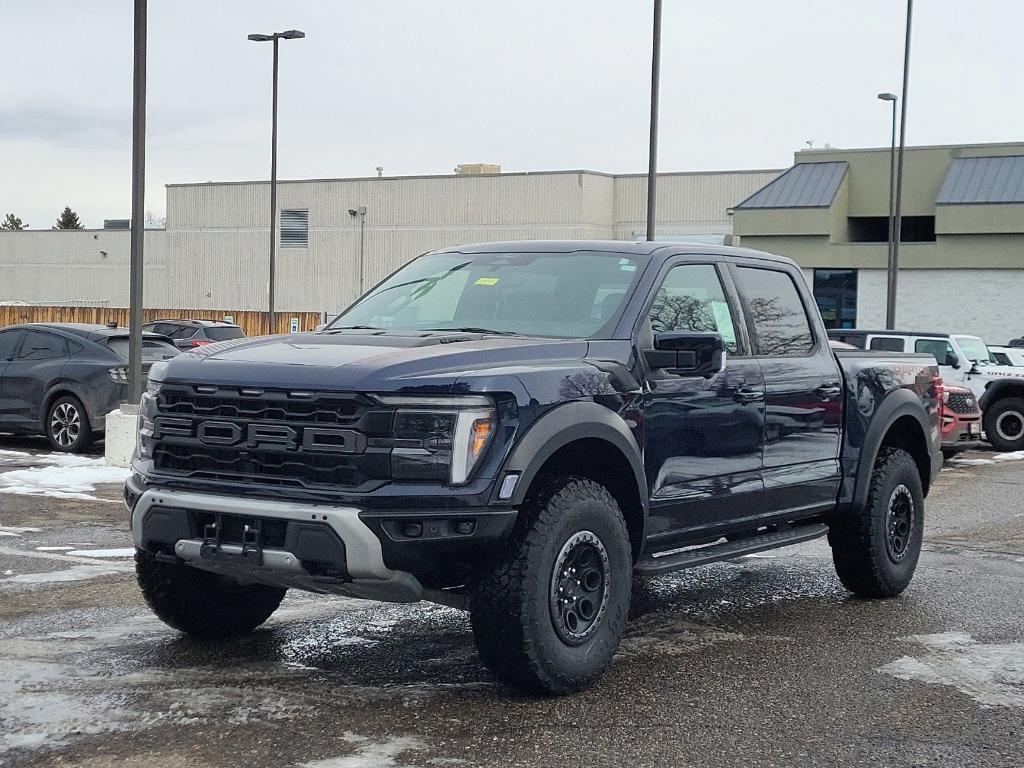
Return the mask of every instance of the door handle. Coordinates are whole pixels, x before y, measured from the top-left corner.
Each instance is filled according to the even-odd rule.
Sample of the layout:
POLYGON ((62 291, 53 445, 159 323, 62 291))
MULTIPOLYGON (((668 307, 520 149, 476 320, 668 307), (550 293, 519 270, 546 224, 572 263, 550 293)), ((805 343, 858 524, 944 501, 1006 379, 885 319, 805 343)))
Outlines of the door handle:
POLYGON ((830 383, 817 387, 814 391, 817 396, 822 400, 827 401, 834 399, 842 395, 842 387, 838 384, 830 383))
POLYGON ((741 404, 745 404, 759 402, 765 400, 765 393, 760 390, 756 390, 746 387, 735 390, 733 397, 734 401, 741 404))

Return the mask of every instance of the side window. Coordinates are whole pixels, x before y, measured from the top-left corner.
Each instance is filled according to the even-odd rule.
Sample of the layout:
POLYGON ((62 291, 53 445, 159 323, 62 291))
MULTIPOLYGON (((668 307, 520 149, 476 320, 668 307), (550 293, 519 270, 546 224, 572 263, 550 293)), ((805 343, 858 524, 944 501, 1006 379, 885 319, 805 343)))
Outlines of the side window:
POLYGON ((949 342, 941 339, 918 339, 915 343, 915 352, 933 355, 939 365, 947 365, 950 358, 954 353, 952 346, 949 342))
POLYGON ((905 352, 905 343, 904 339, 896 337, 875 337, 870 340, 869 349, 873 350, 899 352, 905 352))
POLYGON ((20 330, 11 330, 7 331, 0 331, 0 361, 7 361, 13 357, 19 339, 23 332, 20 330))
POLYGON ((815 344, 808 316, 795 283, 789 274, 774 270, 746 267, 739 267, 737 281, 741 293, 748 304, 747 308, 754 327, 756 351, 760 356, 789 356, 810 354, 815 344))
POLYGON ((654 332, 717 332, 722 335, 727 352, 735 354, 738 350, 733 318, 716 267, 710 264, 690 264, 673 267, 666 276, 651 307, 649 317, 654 332))
POLYGON ((63 339, 48 333, 37 331, 28 331, 19 351, 17 360, 45 360, 63 357, 67 355, 67 348, 63 339))

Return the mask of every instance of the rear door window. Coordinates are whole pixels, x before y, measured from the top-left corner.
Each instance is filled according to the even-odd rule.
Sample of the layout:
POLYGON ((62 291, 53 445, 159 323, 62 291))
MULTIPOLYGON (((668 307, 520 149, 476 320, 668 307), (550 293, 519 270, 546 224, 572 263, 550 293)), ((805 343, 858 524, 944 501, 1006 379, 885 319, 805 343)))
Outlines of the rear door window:
POLYGON ((805 356, 810 354, 814 347, 814 339, 808 315, 795 283, 788 273, 775 270, 750 267, 739 267, 736 271, 738 285, 754 328, 756 354, 762 356, 805 356))
POLYGON ((899 337, 877 336, 872 338, 869 344, 869 349, 873 350, 899 352, 905 352, 905 340, 899 337))
POLYGON ((55 359, 68 356, 67 346, 63 338, 45 332, 32 330, 27 332, 17 356, 18 360, 34 361, 55 359))
MULTIPOLYGON (((177 355, 180 351, 170 343, 156 339, 143 339, 141 354, 142 360, 146 362, 153 362, 165 360, 177 355)), ((112 337, 107 340, 107 346, 116 354, 127 362, 129 352, 129 339, 125 337, 112 337)))

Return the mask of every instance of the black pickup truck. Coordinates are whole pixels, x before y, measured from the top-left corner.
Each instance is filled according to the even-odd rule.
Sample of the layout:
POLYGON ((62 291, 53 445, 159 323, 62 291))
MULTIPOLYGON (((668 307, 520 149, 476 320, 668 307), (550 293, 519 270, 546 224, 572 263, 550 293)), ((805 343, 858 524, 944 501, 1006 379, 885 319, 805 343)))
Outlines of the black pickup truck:
POLYGON ((319 332, 229 341, 201 348, 154 367, 141 405, 139 442, 124 496, 134 536, 139 584, 153 611, 171 626, 194 635, 227 636, 253 630, 274 612, 288 588, 398 602, 428 601, 468 609, 481 660, 512 685, 553 693, 573 692, 594 682, 613 659, 627 618, 633 576, 651 576, 828 536, 839 578, 856 596, 895 597, 909 584, 919 558, 927 492, 941 465, 933 357, 833 351, 800 270, 788 259, 743 249, 627 242, 511 242, 459 247, 427 253, 391 275, 319 332))

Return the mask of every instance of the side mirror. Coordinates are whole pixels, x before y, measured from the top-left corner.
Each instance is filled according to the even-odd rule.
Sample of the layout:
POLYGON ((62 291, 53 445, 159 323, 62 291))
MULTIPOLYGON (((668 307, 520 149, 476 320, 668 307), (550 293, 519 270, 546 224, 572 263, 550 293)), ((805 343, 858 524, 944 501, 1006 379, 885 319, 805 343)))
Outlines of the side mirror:
POLYGON ((960 369, 960 361, 958 357, 955 353, 948 353, 945 361, 944 365, 951 367, 955 369, 960 369))
POLYGON ((322 331, 326 328, 327 324, 325 323, 320 323, 322 324, 317 324, 314 328, 314 332, 318 333, 322 331))
POLYGON ((708 378, 724 370, 726 357, 724 341, 719 333, 703 332, 663 332, 655 335, 654 349, 644 351, 645 360, 651 368, 664 370, 680 376, 702 376, 708 378))

